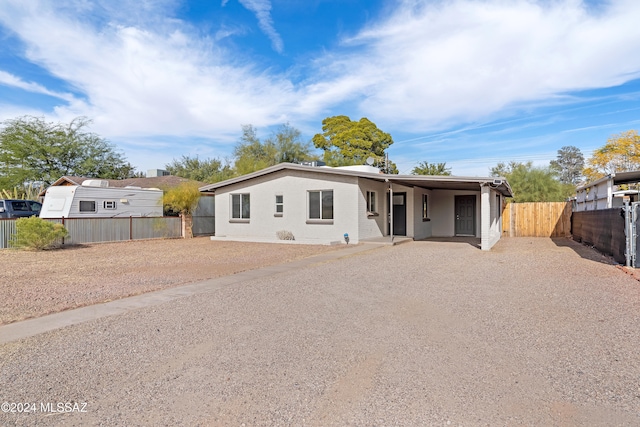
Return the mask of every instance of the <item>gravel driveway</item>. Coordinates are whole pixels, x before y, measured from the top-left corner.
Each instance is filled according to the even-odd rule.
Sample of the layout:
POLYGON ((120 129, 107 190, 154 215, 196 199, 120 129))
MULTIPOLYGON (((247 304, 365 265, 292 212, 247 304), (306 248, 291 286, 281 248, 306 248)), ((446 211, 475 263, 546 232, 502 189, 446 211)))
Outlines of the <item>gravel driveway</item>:
POLYGON ((515 238, 502 240, 488 253, 469 244, 426 241, 382 248, 301 269, 291 270, 119 315, 92 321, 0 346, 0 402, 35 402, 37 414, 0 414, 0 425, 231 425, 494 426, 510 425, 581 426, 640 425, 640 283, 589 249, 567 240, 515 238), (40 403, 76 402, 85 413, 42 413, 40 403))
POLYGON ((143 240, 65 247, 59 250, 35 252, 8 250, 0 250, 0 264, 2 268, 0 278, 0 325, 52 313, 176 286, 197 281, 233 274, 243 271, 294 260, 335 250, 338 246, 270 244, 211 241, 207 236, 193 239, 169 239, 143 240))

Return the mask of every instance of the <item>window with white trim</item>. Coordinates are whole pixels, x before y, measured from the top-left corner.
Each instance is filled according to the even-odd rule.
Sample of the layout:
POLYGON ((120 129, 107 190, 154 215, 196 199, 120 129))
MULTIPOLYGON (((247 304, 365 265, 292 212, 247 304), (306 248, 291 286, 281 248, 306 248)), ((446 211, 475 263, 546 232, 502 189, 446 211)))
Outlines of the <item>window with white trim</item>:
POLYGON ((367 212, 370 213, 377 213, 376 195, 376 191, 367 191, 366 194, 367 212))
POLYGON ((333 190, 323 190, 319 191, 308 191, 308 218, 312 220, 333 220, 333 190))
POLYGON ((243 193, 241 194, 231 194, 231 213, 232 211, 231 219, 250 219, 250 193, 243 193))
POLYGON ((283 208, 284 206, 283 195, 275 195, 275 216, 283 216, 283 208))

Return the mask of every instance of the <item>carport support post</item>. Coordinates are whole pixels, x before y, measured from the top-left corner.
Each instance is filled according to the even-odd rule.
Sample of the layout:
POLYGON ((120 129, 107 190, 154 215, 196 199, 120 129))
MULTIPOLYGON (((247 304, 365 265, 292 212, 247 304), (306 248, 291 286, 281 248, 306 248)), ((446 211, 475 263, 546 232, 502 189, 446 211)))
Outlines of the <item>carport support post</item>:
POLYGON ((390 183, 387 178, 387 180, 385 181, 389 182, 389 216, 388 214, 389 222, 389 227, 390 241, 393 242, 393 237, 394 239, 393 232, 393 192, 392 183, 390 183))
POLYGON ((480 223, 481 229, 481 250, 490 250, 491 245, 490 238, 491 215, 490 214, 490 197, 491 189, 487 183, 483 183, 481 186, 481 219, 480 223))

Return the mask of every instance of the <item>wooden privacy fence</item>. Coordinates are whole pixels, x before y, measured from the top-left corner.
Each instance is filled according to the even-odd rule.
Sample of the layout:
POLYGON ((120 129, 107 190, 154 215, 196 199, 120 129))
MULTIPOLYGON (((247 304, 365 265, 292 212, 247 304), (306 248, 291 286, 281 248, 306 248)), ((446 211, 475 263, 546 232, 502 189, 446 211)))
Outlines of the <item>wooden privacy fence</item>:
POLYGON ((534 203, 508 203, 503 213, 503 235, 511 237, 567 237, 571 236, 571 222, 572 206, 570 202, 538 202, 534 203))

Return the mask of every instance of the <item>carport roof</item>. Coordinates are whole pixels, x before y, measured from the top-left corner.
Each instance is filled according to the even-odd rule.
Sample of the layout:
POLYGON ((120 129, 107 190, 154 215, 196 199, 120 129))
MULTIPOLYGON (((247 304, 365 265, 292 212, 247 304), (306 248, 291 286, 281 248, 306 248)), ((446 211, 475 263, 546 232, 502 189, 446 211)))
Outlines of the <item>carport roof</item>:
POLYGON ((612 180, 614 185, 628 184, 632 183, 636 183, 640 182, 640 171, 629 171, 627 172, 622 172, 612 173, 606 176, 588 184, 578 187, 576 191, 580 191, 597 185, 608 180, 612 180))
POLYGON ((352 176, 384 182, 389 182, 411 187, 420 187, 428 189, 457 190, 478 191, 481 186, 488 185, 507 197, 513 197, 512 189, 504 177, 473 177, 451 176, 405 175, 375 173, 341 168, 323 167, 318 167, 289 163, 281 163, 246 175, 200 187, 200 192, 213 192, 217 189, 273 173, 285 170, 299 171, 332 175, 352 176))

